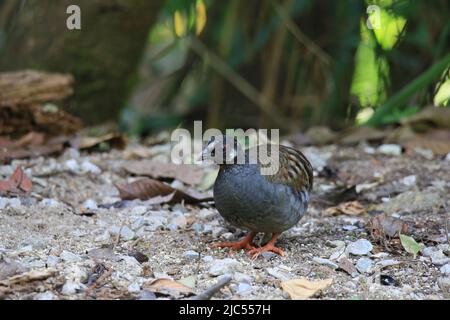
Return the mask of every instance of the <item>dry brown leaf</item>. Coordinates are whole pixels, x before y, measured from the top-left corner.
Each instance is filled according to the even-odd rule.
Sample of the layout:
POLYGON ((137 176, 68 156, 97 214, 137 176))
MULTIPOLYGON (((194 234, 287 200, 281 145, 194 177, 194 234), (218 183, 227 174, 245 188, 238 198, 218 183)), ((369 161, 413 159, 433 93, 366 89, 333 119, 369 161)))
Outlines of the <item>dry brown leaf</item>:
POLYGON ((450 130, 446 129, 434 129, 422 134, 417 134, 416 137, 400 143, 404 148, 411 150, 418 148, 431 150, 435 155, 447 155, 450 151, 450 130))
POLYGON ((99 137, 77 137, 71 140, 72 147, 79 149, 91 149, 97 147, 102 143, 108 143, 112 149, 113 148, 121 149, 125 148, 127 141, 124 135, 114 133, 110 133, 99 137))
POLYGON ((44 270, 33 270, 17 275, 11 277, 5 280, 1 281, 0 280, 0 285, 7 286, 24 283, 44 280, 55 275, 58 271, 54 269, 46 269, 44 270))
POLYGON ((155 179, 162 178, 174 178, 189 185, 197 185, 201 183, 203 179, 203 170, 199 166, 184 164, 178 165, 170 163, 166 163, 156 160, 143 160, 141 161, 128 161, 124 167, 126 171, 132 174, 140 176, 148 176, 155 179))
POLYGON ((4 181, 0 181, 0 194, 9 194, 7 193, 16 194, 26 194, 32 191, 32 183, 30 179, 26 175, 21 168, 22 167, 17 167, 14 172, 9 179, 4 181))
POLYGON ((45 142, 45 135, 37 132, 30 132, 17 140, 11 140, 6 137, 0 138, 0 161, 9 161, 13 159, 19 159, 36 157, 61 152, 64 147, 64 143, 68 139, 63 136, 51 139, 45 142))
POLYGON ((408 226, 403 220, 385 215, 386 214, 380 214, 374 217, 373 217, 368 221, 366 227, 370 230, 371 234, 374 239, 379 240, 384 239, 385 236, 391 237, 399 237, 399 234, 408 234, 408 226))
POLYGON ((193 193, 189 194, 183 191, 178 190, 160 181, 148 178, 144 178, 128 184, 117 184, 115 185, 119 192, 119 194, 122 200, 132 200, 136 199, 145 200, 159 197, 154 201, 157 203, 179 203, 183 201, 187 203, 198 203, 212 200, 212 198, 199 194, 195 194, 193 193))
POLYGON ((347 215, 351 215, 354 216, 364 214, 365 210, 364 206, 357 201, 350 201, 352 202, 348 202, 342 203, 337 206, 327 208, 323 213, 324 216, 334 216, 343 214, 347 215))
POLYGON ((170 279, 155 279, 155 280, 142 284, 142 288, 155 293, 177 297, 181 295, 185 296, 194 294, 194 291, 190 288, 182 284, 170 279))
POLYGON ((327 279, 316 281, 311 281, 304 278, 289 280, 281 282, 281 288, 285 291, 290 295, 291 299, 300 300, 307 299, 311 297, 321 290, 325 289, 327 287, 332 284, 332 279, 327 279))

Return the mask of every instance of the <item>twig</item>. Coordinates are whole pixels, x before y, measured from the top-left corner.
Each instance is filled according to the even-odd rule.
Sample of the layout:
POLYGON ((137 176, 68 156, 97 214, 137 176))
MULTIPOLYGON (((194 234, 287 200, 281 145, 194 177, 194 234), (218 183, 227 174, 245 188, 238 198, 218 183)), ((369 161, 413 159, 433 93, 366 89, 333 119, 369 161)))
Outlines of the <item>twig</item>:
POLYGON ((286 11, 280 4, 275 1, 271 0, 270 2, 275 9, 277 13, 286 27, 300 43, 302 43, 305 47, 308 50, 320 59, 325 65, 329 65, 331 60, 330 56, 317 45, 303 33, 300 29, 293 21, 286 11))
POLYGON ((124 221, 121 225, 121 226, 118 233, 114 244, 113 245, 112 250, 113 250, 119 245, 120 241, 120 235, 122 230, 124 226, 124 221))
POLYGON ((216 293, 230 282, 232 278, 229 276, 224 276, 224 277, 214 285, 208 289, 198 295, 194 296, 191 300, 207 300, 211 299, 214 295, 216 293))
POLYGON ((83 294, 83 298, 85 298, 89 295, 90 295, 92 291, 108 277, 112 274, 113 270, 111 267, 107 267, 107 271, 102 274, 87 288, 83 294))

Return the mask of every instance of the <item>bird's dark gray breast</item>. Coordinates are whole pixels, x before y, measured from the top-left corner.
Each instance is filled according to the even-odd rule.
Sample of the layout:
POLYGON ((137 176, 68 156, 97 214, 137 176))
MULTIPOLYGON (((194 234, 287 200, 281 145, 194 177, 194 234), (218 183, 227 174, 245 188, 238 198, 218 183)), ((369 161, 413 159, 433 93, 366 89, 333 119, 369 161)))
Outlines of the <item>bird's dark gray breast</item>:
POLYGON ((307 190, 297 193, 288 185, 272 183, 268 181, 266 177, 260 174, 258 165, 247 165, 236 165, 224 166, 220 170, 214 186, 214 196, 216 207, 225 220, 234 225, 252 230, 261 232, 280 233, 294 226, 306 212, 309 199, 309 195, 307 190))

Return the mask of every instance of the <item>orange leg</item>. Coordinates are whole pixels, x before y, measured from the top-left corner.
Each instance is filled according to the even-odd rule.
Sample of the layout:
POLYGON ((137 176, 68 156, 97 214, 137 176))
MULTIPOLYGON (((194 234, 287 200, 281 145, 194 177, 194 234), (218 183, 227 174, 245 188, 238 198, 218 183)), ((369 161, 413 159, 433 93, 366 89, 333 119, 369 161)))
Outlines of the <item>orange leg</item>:
POLYGON ((262 247, 258 248, 254 248, 249 251, 247 254, 252 255, 252 259, 256 259, 261 253, 270 251, 275 253, 281 256, 285 255, 284 251, 279 248, 275 246, 275 244, 279 236, 279 234, 273 233, 272 237, 268 243, 262 247))
POLYGON ((231 248, 232 251, 237 251, 241 249, 245 249, 250 250, 255 249, 254 245, 253 245, 252 241, 256 234, 256 232, 251 231, 241 240, 237 242, 224 242, 213 244, 213 247, 217 247, 222 248, 227 247, 231 248))

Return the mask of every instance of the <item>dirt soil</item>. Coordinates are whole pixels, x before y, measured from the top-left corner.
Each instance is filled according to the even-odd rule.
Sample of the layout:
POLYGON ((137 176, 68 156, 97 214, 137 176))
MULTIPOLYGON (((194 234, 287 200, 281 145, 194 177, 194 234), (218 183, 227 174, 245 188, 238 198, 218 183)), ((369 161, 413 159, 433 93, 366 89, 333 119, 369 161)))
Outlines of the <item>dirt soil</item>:
MULTIPOLYGON (((17 161, 0 167, 0 179, 7 179, 19 164, 33 181, 33 193, 26 197, 0 197, 0 299, 170 299, 189 298, 211 287, 226 273, 232 277, 231 282, 214 295, 214 299, 291 299, 289 292, 282 289, 281 283, 290 279, 305 278, 311 280, 333 279, 331 285, 314 294, 313 299, 448 299, 450 295, 450 252, 448 228, 450 197, 450 159, 412 152, 397 155, 383 153, 369 146, 347 147, 328 146, 302 148, 315 166, 315 185, 311 204, 307 214, 296 226, 282 235, 277 245, 286 251, 285 257, 265 253, 253 261, 245 252, 230 253, 225 249, 212 248, 213 242, 238 239, 246 232, 227 225, 211 203, 196 205, 172 204, 152 205, 139 200, 121 202, 114 184, 136 180, 124 169, 133 150, 147 148, 131 144, 126 150, 101 153, 86 153, 70 149, 60 156, 17 161), (405 251, 397 239, 387 243, 375 240, 366 228, 367 221, 383 211, 408 223, 408 233, 421 245, 421 251, 416 257, 405 251), (365 209, 357 215, 340 214, 325 216, 325 209, 349 201, 358 201, 365 209), (369 251, 353 254, 349 247, 362 238, 373 244, 369 251), (346 268, 339 263, 344 256, 351 266, 346 268), (155 279, 171 279, 161 284, 155 286, 155 279), (396 196, 407 194, 405 205, 396 196), (397 206, 380 206, 398 201, 397 206), (35 275, 40 270, 44 275, 35 275)), ((167 148, 153 148, 156 157, 167 158, 167 148)), ((171 185, 182 186, 181 182, 174 180, 171 185)))

